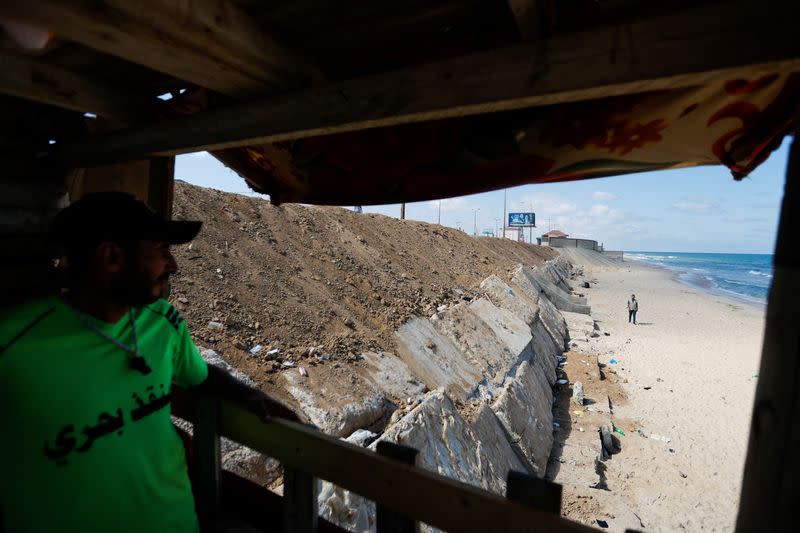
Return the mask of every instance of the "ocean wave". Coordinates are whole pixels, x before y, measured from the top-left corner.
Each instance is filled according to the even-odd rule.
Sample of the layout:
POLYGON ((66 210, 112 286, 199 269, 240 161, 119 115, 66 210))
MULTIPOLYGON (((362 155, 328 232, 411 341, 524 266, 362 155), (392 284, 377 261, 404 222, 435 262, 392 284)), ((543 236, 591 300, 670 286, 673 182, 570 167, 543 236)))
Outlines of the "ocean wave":
POLYGON ((669 255, 667 256, 657 256, 642 254, 627 254, 627 257, 638 260, 663 261, 669 259, 678 259, 678 257, 669 255))
POLYGON ((750 270, 748 273, 755 276, 761 276, 769 278, 773 278, 772 274, 770 274, 755 270, 750 270))
POLYGON ((765 305, 766 301, 765 297, 739 292, 724 288, 720 287, 721 288, 716 289, 725 294, 731 295, 740 300, 748 302, 757 304, 762 306, 765 305))

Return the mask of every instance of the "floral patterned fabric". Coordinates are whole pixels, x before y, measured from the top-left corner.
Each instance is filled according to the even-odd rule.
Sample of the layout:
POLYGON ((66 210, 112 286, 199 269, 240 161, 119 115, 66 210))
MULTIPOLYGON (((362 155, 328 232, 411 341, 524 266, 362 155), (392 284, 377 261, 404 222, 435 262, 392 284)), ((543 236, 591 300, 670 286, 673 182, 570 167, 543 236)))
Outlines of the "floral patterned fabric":
POLYGON ((338 205, 362 205, 416 201, 469 194, 523 184, 575 180, 642 171, 714 164, 727 165, 735 179, 741 179, 765 160, 792 128, 800 105, 800 72, 761 72, 746 77, 722 80, 702 86, 613 97, 486 115, 391 127, 226 150, 226 161, 236 160, 236 167, 254 189, 271 194, 274 201, 338 205))

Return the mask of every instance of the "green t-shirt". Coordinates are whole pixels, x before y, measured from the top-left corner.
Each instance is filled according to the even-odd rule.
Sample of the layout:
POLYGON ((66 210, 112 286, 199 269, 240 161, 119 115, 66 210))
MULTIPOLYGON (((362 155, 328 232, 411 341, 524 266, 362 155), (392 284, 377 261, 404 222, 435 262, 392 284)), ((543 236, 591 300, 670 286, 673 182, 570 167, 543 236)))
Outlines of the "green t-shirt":
MULTIPOLYGON (((182 442, 171 422, 169 401, 172 382, 187 387, 203 383, 209 370, 192 342, 185 322, 165 299, 134 310, 140 353, 152 371, 146 376, 130 367, 129 354, 82 323, 67 305, 55 297, 26 304, 0 316, 0 346, 4 346, 42 314, 53 309, 0 354, 0 506, 6 531, 130 531, 134 532, 197 531, 198 526, 182 442)), ((109 335, 130 346, 133 342, 128 315, 113 325, 89 318, 109 335)))

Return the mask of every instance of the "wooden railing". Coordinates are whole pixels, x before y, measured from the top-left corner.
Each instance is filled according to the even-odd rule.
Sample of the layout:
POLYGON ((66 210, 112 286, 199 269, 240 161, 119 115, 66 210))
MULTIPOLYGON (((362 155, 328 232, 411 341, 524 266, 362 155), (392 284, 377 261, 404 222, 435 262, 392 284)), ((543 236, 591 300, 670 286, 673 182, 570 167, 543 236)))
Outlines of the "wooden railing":
POLYGON ((378 453, 351 444, 300 424, 278 419, 265 422, 253 414, 229 402, 182 393, 176 393, 173 403, 173 414, 194 423, 194 440, 197 465, 196 496, 202 509, 212 517, 220 502, 220 435, 281 461, 284 469, 283 514, 284 531, 301 532, 316 531, 318 523, 316 478, 326 480, 375 502, 377 507, 376 526, 379 533, 387 531, 415 531, 419 521, 447 531, 592 531, 588 527, 560 517, 561 486, 519 473, 509 472, 506 498, 458 481, 438 475, 415 466, 416 450, 390 443, 379 443, 378 453))

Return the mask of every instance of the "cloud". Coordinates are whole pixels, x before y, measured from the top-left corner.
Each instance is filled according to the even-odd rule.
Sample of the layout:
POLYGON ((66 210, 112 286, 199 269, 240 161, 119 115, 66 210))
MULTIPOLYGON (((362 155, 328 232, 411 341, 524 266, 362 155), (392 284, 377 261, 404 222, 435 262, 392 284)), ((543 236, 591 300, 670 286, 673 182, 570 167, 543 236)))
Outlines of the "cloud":
POLYGON ((617 198, 617 196, 611 193, 600 191, 594 191, 592 195, 593 200, 600 202, 605 201, 609 201, 613 200, 617 198))
POLYGON ((609 214, 610 208, 606 205, 600 204, 596 204, 598 205, 593 205, 590 209, 589 213, 594 216, 603 216, 609 214))
POLYGON ((470 206, 464 197, 457 197, 455 198, 451 198, 439 200, 432 200, 427 203, 429 209, 438 211, 439 207, 439 202, 441 202, 441 208, 442 212, 450 212, 459 210, 468 209, 470 206))
POLYGON ((199 159, 208 157, 211 155, 206 151, 201 151, 199 152, 195 152, 183 155, 187 157, 195 159, 199 159))
POLYGON ((524 197, 520 200, 511 202, 509 211, 529 212, 532 206, 538 217, 555 217, 563 215, 567 215, 575 213, 578 209, 577 205, 556 195, 546 194, 535 194, 524 197))
POLYGON ((714 207, 713 204, 705 202, 682 201, 672 204, 672 208, 682 211, 695 214, 705 214, 710 212, 710 210, 714 207))

